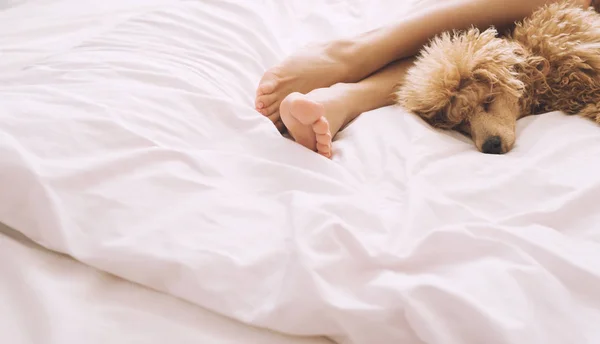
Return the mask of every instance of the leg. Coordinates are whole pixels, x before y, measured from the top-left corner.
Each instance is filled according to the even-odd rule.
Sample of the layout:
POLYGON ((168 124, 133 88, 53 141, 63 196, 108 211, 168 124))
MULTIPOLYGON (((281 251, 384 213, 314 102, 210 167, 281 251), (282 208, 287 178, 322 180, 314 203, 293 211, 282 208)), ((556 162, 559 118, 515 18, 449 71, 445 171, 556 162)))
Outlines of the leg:
POLYGON ((413 59, 409 58, 391 64, 370 76, 357 83, 339 83, 330 87, 316 89, 306 94, 292 93, 285 98, 280 106, 281 118, 291 135, 298 143, 327 157, 331 157, 331 141, 338 131, 363 112, 394 104, 394 90, 412 64, 413 59))
MULTIPOLYGON (((483 28, 493 25, 499 27, 506 27, 528 15, 540 6, 558 0, 447 0, 441 3, 428 1, 416 11, 408 15, 398 22, 363 34, 355 38, 338 40, 322 45, 315 45, 298 52, 266 72, 259 83, 255 105, 258 111, 276 123, 279 119, 279 105, 286 96, 293 92, 306 93, 318 88, 326 87, 341 82, 349 83, 358 81, 396 60, 412 56, 433 36, 447 30, 460 29, 473 25, 483 28)), ((575 0, 583 5, 588 6, 591 0, 575 0)))

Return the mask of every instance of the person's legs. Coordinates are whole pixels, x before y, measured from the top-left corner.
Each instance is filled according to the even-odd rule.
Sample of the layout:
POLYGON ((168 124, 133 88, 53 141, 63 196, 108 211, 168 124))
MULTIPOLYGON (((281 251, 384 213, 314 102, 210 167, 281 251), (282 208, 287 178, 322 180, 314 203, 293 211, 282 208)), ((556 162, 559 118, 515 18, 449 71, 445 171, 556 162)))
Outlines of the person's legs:
POLYGON ((339 83, 329 87, 316 89, 306 94, 295 92, 288 95, 283 101, 280 108, 282 120, 292 137, 299 143, 308 148, 316 151, 326 157, 331 157, 331 141, 338 131, 363 112, 394 104, 393 95, 395 88, 402 81, 407 70, 412 64, 413 58, 408 58, 393 63, 357 83, 339 83))
MULTIPOLYGON (((472 25, 483 28, 493 25, 499 28, 506 27, 528 15, 540 6, 558 0, 447 0, 443 2, 429 3, 396 23, 360 35, 352 39, 337 40, 326 44, 310 47, 298 52, 266 72, 259 83, 255 105, 258 111, 276 123, 279 119, 279 105, 286 96, 293 92, 307 93, 315 89, 329 86, 341 82, 356 82, 394 61, 415 55, 422 46, 433 36, 447 30, 467 28, 472 25)), ((591 0, 575 0, 582 5, 588 6, 591 0)))

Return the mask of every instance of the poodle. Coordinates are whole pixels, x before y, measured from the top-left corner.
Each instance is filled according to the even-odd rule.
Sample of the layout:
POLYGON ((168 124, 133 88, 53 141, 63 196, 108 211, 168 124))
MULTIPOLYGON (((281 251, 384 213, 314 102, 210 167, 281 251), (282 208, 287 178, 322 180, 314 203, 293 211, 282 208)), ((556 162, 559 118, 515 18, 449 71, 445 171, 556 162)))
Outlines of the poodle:
POLYGON ((433 127, 456 130, 470 137, 479 151, 490 154, 504 154, 514 147, 516 121, 522 117, 554 111, 561 111, 570 115, 577 114, 600 123, 600 15, 592 7, 585 9, 576 6, 567 1, 544 6, 515 26, 514 30, 503 37, 499 37, 495 28, 490 28, 482 32, 475 28, 459 32, 446 32, 433 39, 421 52, 407 74, 406 80, 395 93, 397 104, 422 118, 433 127))

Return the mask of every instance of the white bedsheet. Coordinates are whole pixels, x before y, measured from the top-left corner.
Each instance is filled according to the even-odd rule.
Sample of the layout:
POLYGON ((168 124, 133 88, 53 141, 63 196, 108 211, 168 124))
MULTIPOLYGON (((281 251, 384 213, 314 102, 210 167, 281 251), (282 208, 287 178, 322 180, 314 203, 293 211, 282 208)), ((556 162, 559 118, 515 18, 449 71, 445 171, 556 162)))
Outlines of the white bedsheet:
POLYGON ((0 338, 2 343, 19 344, 60 344, 83 343, 89 344, 124 343, 162 344, 167 343, 188 344, 206 343, 225 344, 253 343, 268 344, 325 344, 331 342, 324 339, 312 339, 286 336, 243 324, 212 313, 197 306, 170 296, 98 271, 66 256, 51 252, 33 243, 0 223, 0 338))
POLYGON ((46 247, 71 255, 86 264, 178 297, 243 322, 291 334, 328 336, 345 343, 597 343, 600 339, 600 236, 600 162, 600 128, 591 122, 554 113, 520 121, 517 147, 507 156, 477 154, 470 142, 456 135, 434 131, 418 119, 394 107, 366 113, 336 138, 332 162, 280 137, 271 124, 252 110, 254 88, 264 69, 304 43, 365 30, 409 11, 410 2, 386 1, 158 1, 108 0, 96 11, 89 1, 58 1, 25 4, 61 9, 71 14, 62 21, 35 11, 23 11, 34 19, 42 36, 51 28, 78 36, 49 35, 22 63, 17 43, 36 30, 15 29, 0 46, 14 46, 0 82, 0 220, 46 247))

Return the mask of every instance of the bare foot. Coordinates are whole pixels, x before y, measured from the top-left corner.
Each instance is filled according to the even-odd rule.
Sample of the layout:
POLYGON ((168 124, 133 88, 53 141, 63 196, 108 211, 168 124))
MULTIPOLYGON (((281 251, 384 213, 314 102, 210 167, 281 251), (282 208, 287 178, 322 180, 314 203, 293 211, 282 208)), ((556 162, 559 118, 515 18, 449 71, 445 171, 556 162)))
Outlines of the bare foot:
POLYGON ((351 121, 357 115, 352 115, 346 108, 345 100, 350 96, 348 87, 343 84, 338 84, 331 87, 316 89, 305 95, 297 92, 289 94, 281 103, 280 110, 281 118, 293 139, 298 143, 328 158, 332 157, 332 139, 342 127, 351 121))
POLYGON ((306 93, 318 88, 327 87, 339 82, 351 82, 361 79, 364 75, 350 75, 360 73, 360 69, 351 68, 349 64, 352 47, 352 43, 341 41, 336 41, 332 43, 308 46, 286 59, 278 65, 266 71, 259 83, 256 94, 255 106, 257 110, 277 124, 280 119, 280 105, 284 98, 293 92, 306 93))

